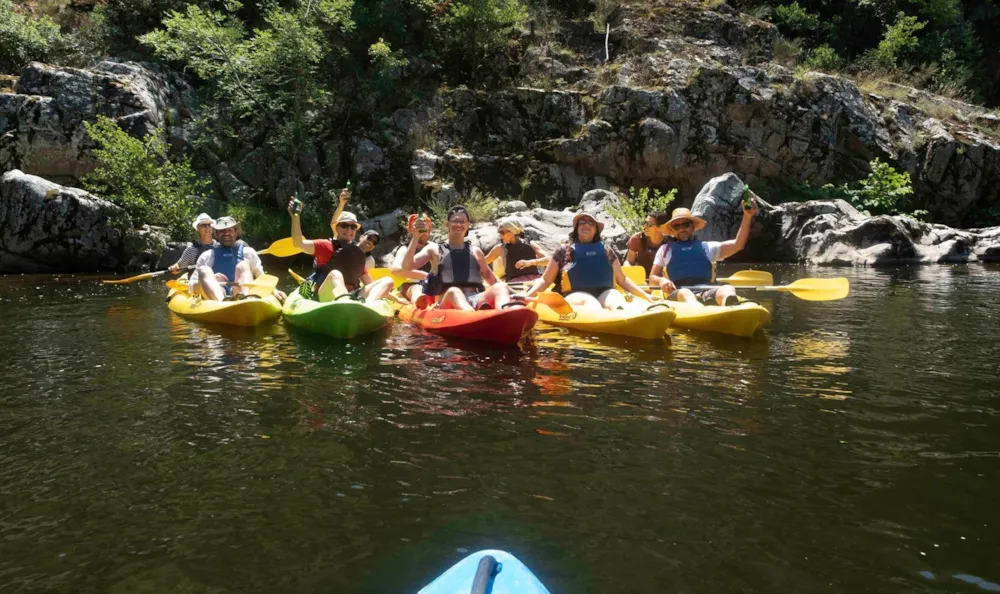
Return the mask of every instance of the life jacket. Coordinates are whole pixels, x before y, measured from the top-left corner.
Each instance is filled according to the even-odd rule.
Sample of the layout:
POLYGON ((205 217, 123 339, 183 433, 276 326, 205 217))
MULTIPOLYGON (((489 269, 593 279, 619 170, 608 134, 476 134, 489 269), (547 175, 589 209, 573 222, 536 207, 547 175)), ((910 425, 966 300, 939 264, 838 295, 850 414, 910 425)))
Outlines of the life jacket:
POLYGON ((667 247, 671 255, 666 267, 667 276, 679 287, 710 283, 713 278, 713 263, 706 254, 704 248, 704 242, 700 240, 692 240, 684 242, 676 241, 669 243, 667 247))
POLYGON ((313 272, 310 278, 317 286, 323 282, 332 270, 338 270, 343 276, 345 284, 350 291, 359 286, 361 277, 364 273, 366 257, 365 253, 358 245, 335 239, 329 239, 334 248, 334 252, 326 262, 320 263, 315 257, 313 272))
POLYGON ((522 269, 518 269, 515 264, 519 261, 524 260, 533 260, 537 257, 534 250, 527 242, 522 240, 511 244, 504 244, 504 255, 505 253, 504 265, 506 281, 510 282, 519 277, 535 275, 536 276, 540 273, 537 266, 526 267, 522 269))
POLYGON ((452 287, 469 288, 483 290, 483 284, 479 264, 472 255, 470 241, 465 241, 462 248, 455 249, 446 244, 441 245, 445 251, 440 260, 438 274, 445 289, 452 287))
MULTIPOLYGON (((190 245, 197 250, 197 256, 199 256, 203 253, 207 251, 220 246, 220 245, 217 241, 213 240, 210 244, 203 244, 198 241, 192 241, 190 245)), ((243 243, 242 241, 238 241, 237 244, 243 243)))
POLYGON ((636 263, 645 269, 647 278, 651 272, 654 262, 656 254, 660 247, 666 243, 666 239, 659 245, 654 246, 649 239, 644 233, 640 233, 640 240, 641 246, 637 253, 636 263))
POLYGON ((229 282, 235 282, 237 264, 244 260, 244 248, 246 244, 238 242, 230 247, 217 246, 209 249, 213 249, 213 264, 212 268, 213 272, 224 274, 229 282))
POLYGON ((606 246, 600 242, 584 244, 579 243, 565 246, 563 260, 560 264, 561 274, 557 275, 554 290, 564 295, 581 290, 606 290, 614 288, 614 270, 608 258, 606 246))

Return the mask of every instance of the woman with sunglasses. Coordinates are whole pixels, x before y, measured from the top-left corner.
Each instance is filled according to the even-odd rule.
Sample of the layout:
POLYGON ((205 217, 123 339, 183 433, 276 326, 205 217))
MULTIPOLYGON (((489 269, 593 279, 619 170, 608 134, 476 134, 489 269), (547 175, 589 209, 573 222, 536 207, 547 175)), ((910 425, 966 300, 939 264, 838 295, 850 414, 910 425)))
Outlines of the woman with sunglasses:
POLYGON ((648 278, 652 268, 656 254, 662 245, 667 239, 660 227, 668 222, 670 218, 665 212, 654 212, 648 214, 642 231, 631 236, 627 243, 627 250, 626 260, 628 264, 633 266, 637 265, 643 267, 648 278))
POLYGON ((344 210, 351 192, 347 188, 340 193, 338 206, 331 220, 331 226, 335 236, 329 239, 309 240, 302 237, 300 213, 304 205, 298 204, 297 211, 295 198, 289 198, 288 209, 291 219, 291 235, 293 245, 306 253, 314 256, 313 272, 307 279, 311 298, 323 302, 332 301, 346 296, 372 303, 384 297, 393 288, 393 279, 388 277, 374 281, 369 275, 365 264, 366 254, 353 240, 361 226, 354 214, 344 210))
POLYGON ((506 283, 516 283, 536 280, 540 275, 539 267, 548 261, 549 256, 536 245, 524 238, 524 228, 516 218, 511 217, 498 220, 498 234, 501 242, 486 255, 486 263, 490 264, 502 256, 506 283))
POLYGON ((181 256, 175 264, 171 265, 168 269, 172 274, 177 274, 183 269, 195 265, 200 255, 205 252, 219 245, 213 238, 213 225, 216 221, 206 213, 201 213, 192 223, 193 228, 199 233, 199 240, 186 247, 181 256))
POLYGON ((679 208, 673 211, 670 220, 661 228, 665 234, 673 237, 674 241, 664 244, 657 253, 648 281, 650 286, 658 286, 669 300, 706 304, 735 305, 739 303, 735 289, 729 285, 719 285, 708 290, 694 291, 685 287, 713 283, 713 264, 743 250, 747 242, 753 217, 759 211, 755 199, 749 209, 744 209, 742 221, 735 239, 722 242, 697 240, 695 233, 705 227, 706 223, 703 219, 692 215, 689 209, 679 208), (666 277, 662 276, 666 270, 666 277))
POLYGON ((624 296, 615 289, 615 282, 644 301, 651 301, 651 297, 623 273, 615 253, 603 243, 600 233, 605 226, 588 213, 578 213, 573 220, 573 231, 569 234, 570 242, 551 256, 544 272, 527 293, 526 297, 531 298, 554 282, 553 290, 563 295, 567 301, 577 309, 599 310, 603 308, 609 310, 624 309, 626 302, 624 296))

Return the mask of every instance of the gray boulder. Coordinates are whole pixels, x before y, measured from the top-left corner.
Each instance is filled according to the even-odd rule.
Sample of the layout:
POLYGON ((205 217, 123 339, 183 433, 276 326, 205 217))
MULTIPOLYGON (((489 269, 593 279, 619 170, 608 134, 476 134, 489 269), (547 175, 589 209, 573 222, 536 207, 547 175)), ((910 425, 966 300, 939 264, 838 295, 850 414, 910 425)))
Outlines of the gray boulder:
POLYGON ((90 271, 118 268, 128 263, 126 248, 127 229, 131 228, 129 218, 121 208, 79 189, 65 187, 18 170, 6 172, 0 181, 0 272, 31 272, 90 271))

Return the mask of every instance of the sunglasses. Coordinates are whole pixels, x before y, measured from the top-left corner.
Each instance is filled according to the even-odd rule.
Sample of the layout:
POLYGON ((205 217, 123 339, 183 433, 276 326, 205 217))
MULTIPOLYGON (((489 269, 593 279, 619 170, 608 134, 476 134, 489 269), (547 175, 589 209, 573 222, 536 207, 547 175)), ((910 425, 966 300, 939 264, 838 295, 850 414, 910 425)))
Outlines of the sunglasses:
POLYGON ((596 227, 597 226, 597 222, 591 219, 582 219, 578 222, 578 226, 581 225, 585 224, 587 225, 596 227))
POLYGON ((364 237, 364 240, 370 243, 374 246, 378 245, 379 241, 378 237, 372 235, 368 235, 364 237))
POLYGON ((199 229, 207 228, 211 228, 211 224, 209 223, 202 223, 204 224, 200 224, 196 227, 199 229))
POLYGON ((340 229, 355 228, 355 224, 351 223, 342 222, 337 224, 337 228, 340 229))
POLYGON ((646 228, 648 228, 656 226, 655 223, 650 223, 649 221, 645 221, 642 225, 646 228))
POLYGON ((670 226, 676 230, 682 230, 694 227, 692 221, 682 221, 684 222, 675 223, 670 226))

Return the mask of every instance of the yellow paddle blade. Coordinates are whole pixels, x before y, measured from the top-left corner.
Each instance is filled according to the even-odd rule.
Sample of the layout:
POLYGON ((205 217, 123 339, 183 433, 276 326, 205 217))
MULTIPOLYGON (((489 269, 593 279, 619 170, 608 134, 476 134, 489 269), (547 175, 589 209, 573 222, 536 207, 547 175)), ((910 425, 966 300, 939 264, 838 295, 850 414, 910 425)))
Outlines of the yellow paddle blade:
POLYGON ((160 271, 158 272, 154 272, 146 273, 123 279, 113 280, 103 280, 102 284, 126 284, 159 276, 165 273, 167 271, 160 271))
POLYGON ((300 285, 306 280, 304 277, 302 277, 289 268, 288 271, 290 275, 291 275, 296 282, 300 285))
POLYGON ((717 282, 730 284, 737 287, 744 286, 768 286, 773 285, 774 280, 772 274, 765 271, 746 270, 744 271, 737 271, 730 276, 725 278, 717 278, 717 282))
MULTIPOLYGON (((391 273, 390 269, 386 268, 375 268, 368 271, 369 276, 375 281, 388 276, 392 276, 394 283, 394 287, 397 288, 409 280, 405 278, 391 273)), ((408 281, 413 282, 415 281, 408 281)))
POLYGON ((625 276, 629 278, 638 285, 644 285, 646 281, 646 274, 645 269, 641 266, 622 266, 622 271, 624 272, 625 276))
POLYGON ((558 293, 550 291, 545 291, 538 294, 534 299, 537 303, 541 303, 551 308, 560 315, 572 313, 574 311, 571 305, 567 302, 563 296, 558 293))
POLYGON ((174 279, 175 280, 166 281, 165 285, 170 289, 174 289, 180 291, 187 291, 187 286, 186 282, 174 279))
POLYGON ((849 293, 849 280, 842 278, 807 278, 798 280, 788 285, 767 287, 757 287, 757 290, 770 290, 786 292, 790 292, 797 297, 809 301, 826 301, 844 299, 849 293))
POLYGON ((275 289, 279 281, 278 277, 272 275, 264 274, 254 279, 253 283, 247 283, 240 286, 243 287, 247 287, 250 294, 257 295, 263 297, 269 296, 275 289))
POLYGON ((292 238, 285 238, 274 242, 266 249, 259 252, 259 255, 269 254, 276 257, 287 257, 301 253, 302 250, 294 246, 292 242, 292 238))

